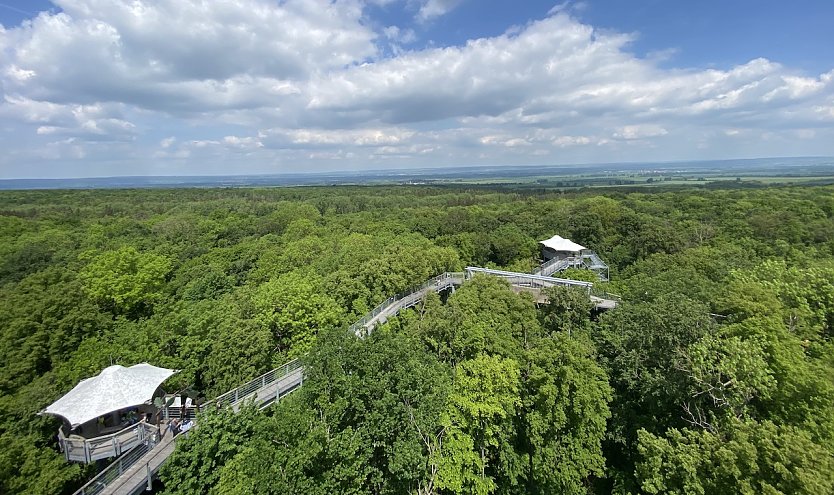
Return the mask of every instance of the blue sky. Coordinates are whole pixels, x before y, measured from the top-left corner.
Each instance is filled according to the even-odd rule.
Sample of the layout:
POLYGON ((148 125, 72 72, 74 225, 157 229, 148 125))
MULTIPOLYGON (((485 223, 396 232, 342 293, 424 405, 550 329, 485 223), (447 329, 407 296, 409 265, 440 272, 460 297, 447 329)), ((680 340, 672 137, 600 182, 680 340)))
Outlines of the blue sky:
POLYGON ((834 155, 834 2, 607 0, 574 2, 442 0, 235 0, 208 2, 193 0, 58 0, 0 1, 0 163, 0 178, 267 173, 441 166, 558 164, 736 158, 763 156, 834 155))

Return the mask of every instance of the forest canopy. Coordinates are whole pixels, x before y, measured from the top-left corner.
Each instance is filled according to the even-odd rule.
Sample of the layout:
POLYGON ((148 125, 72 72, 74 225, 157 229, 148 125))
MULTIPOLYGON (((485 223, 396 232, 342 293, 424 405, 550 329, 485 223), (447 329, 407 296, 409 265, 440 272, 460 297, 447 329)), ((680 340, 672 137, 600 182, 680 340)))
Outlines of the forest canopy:
MULTIPOLYGON (((94 474, 96 467, 66 463, 55 442, 58 420, 36 414, 75 385, 112 364, 146 363, 182 370, 166 384, 173 389, 190 387, 209 399, 293 358, 301 358, 307 374, 302 388, 265 410, 203 412, 197 430, 181 442, 161 473, 165 494, 403 493, 428 494, 551 493, 834 494, 834 187, 795 187, 684 189, 635 192, 596 189, 571 192, 440 187, 343 187, 2 192, 0 200, 0 493, 70 494, 94 474), (552 288, 544 305, 495 278, 476 276, 451 294, 432 295, 360 340, 345 329, 377 304, 440 273, 478 266, 528 272, 540 263, 537 241, 559 234, 595 250, 610 266, 611 280, 603 288, 621 297, 616 310, 596 311, 583 292, 552 288)), ((589 274, 568 271, 565 276, 582 279, 589 274)))

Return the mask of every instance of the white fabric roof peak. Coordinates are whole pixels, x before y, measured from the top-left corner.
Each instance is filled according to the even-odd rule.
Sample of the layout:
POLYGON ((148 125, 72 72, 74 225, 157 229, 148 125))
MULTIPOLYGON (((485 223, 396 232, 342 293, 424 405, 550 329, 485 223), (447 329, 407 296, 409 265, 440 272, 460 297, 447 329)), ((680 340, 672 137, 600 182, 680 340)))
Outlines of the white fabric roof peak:
POLYGON ((551 249, 562 252, 579 252, 588 248, 586 248, 568 239, 566 239, 558 235, 555 235, 549 239, 539 242, 544 246, 551 249))
POLYGON ((107 367, 99 375, 82 380, 72 390, 45 409, 41 414, 49 414, 63 417, 74 427, 111 412, 149 402, 160 384, 178 371, 154 366, 147 363, 142 363, 127 368, 119 365, 107 367))

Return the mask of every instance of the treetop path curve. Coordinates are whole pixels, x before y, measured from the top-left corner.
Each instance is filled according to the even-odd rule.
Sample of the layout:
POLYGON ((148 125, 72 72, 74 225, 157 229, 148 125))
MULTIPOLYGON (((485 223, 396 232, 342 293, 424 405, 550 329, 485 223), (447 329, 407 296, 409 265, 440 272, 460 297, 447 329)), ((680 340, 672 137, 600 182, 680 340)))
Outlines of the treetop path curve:
MULTIPOLYGON (((387 299, 349 327, 349 331, 360 337, 370 334, 377 325, 383 324, 402 310, 415 306, 430 292, 439 293, 448 290, 453 290, 476 275, 494 276, 507 280, 515 290, 532 293, 537 302, 545 302, 546 297, 541 291, 554 286, 574 287, 585 291, 598 310, 611 309, 617 306, 617 297, 603 292, 595 293, 594 283, 546 276, 543 272, 553 273, 578 265, 572 262, 560 263, 545 264, 532 274, 475 267, 467 267, 464 272, 446 272, 405 293, 387 299)), ((73 495, 132 495, 150 488, 152 479, 157 476, 160 467, 174 451, 176 440, 168 437, 151 445, 147 442, 128 451, 73 495), (136 458, 128 465, 121 459, 132 458, 136 458)), ((204 408, 230 406, 236 413, 246 402, 253 402, 262 408, 267 406, 301 386, 303 382, 304 369, 298 360, 293 360, 213 399, 205 404, 204 408)))

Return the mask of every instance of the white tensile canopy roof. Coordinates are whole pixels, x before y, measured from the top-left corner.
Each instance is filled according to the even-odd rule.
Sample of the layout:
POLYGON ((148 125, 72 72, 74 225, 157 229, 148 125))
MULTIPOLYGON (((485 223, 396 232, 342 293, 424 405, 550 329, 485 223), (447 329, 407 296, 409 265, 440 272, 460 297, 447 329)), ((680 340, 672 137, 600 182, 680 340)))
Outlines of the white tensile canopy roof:
POLYGON ((64 417, 74 427, 111 412, 149 402, 152 398, 154 393, 161 383, 177 371, 153 366, 147 363, 142 363, 127 368, 119 365, 107 367, 99 375, 83 380, 69 392, 40 413, 64 417))
POLYGON ((568 239, 566 239, 558 235, 555 235, 549 239, 540 242, 542 245, 555 251, 564 252, 579 252, 586 249, 586 248, 568 239))

